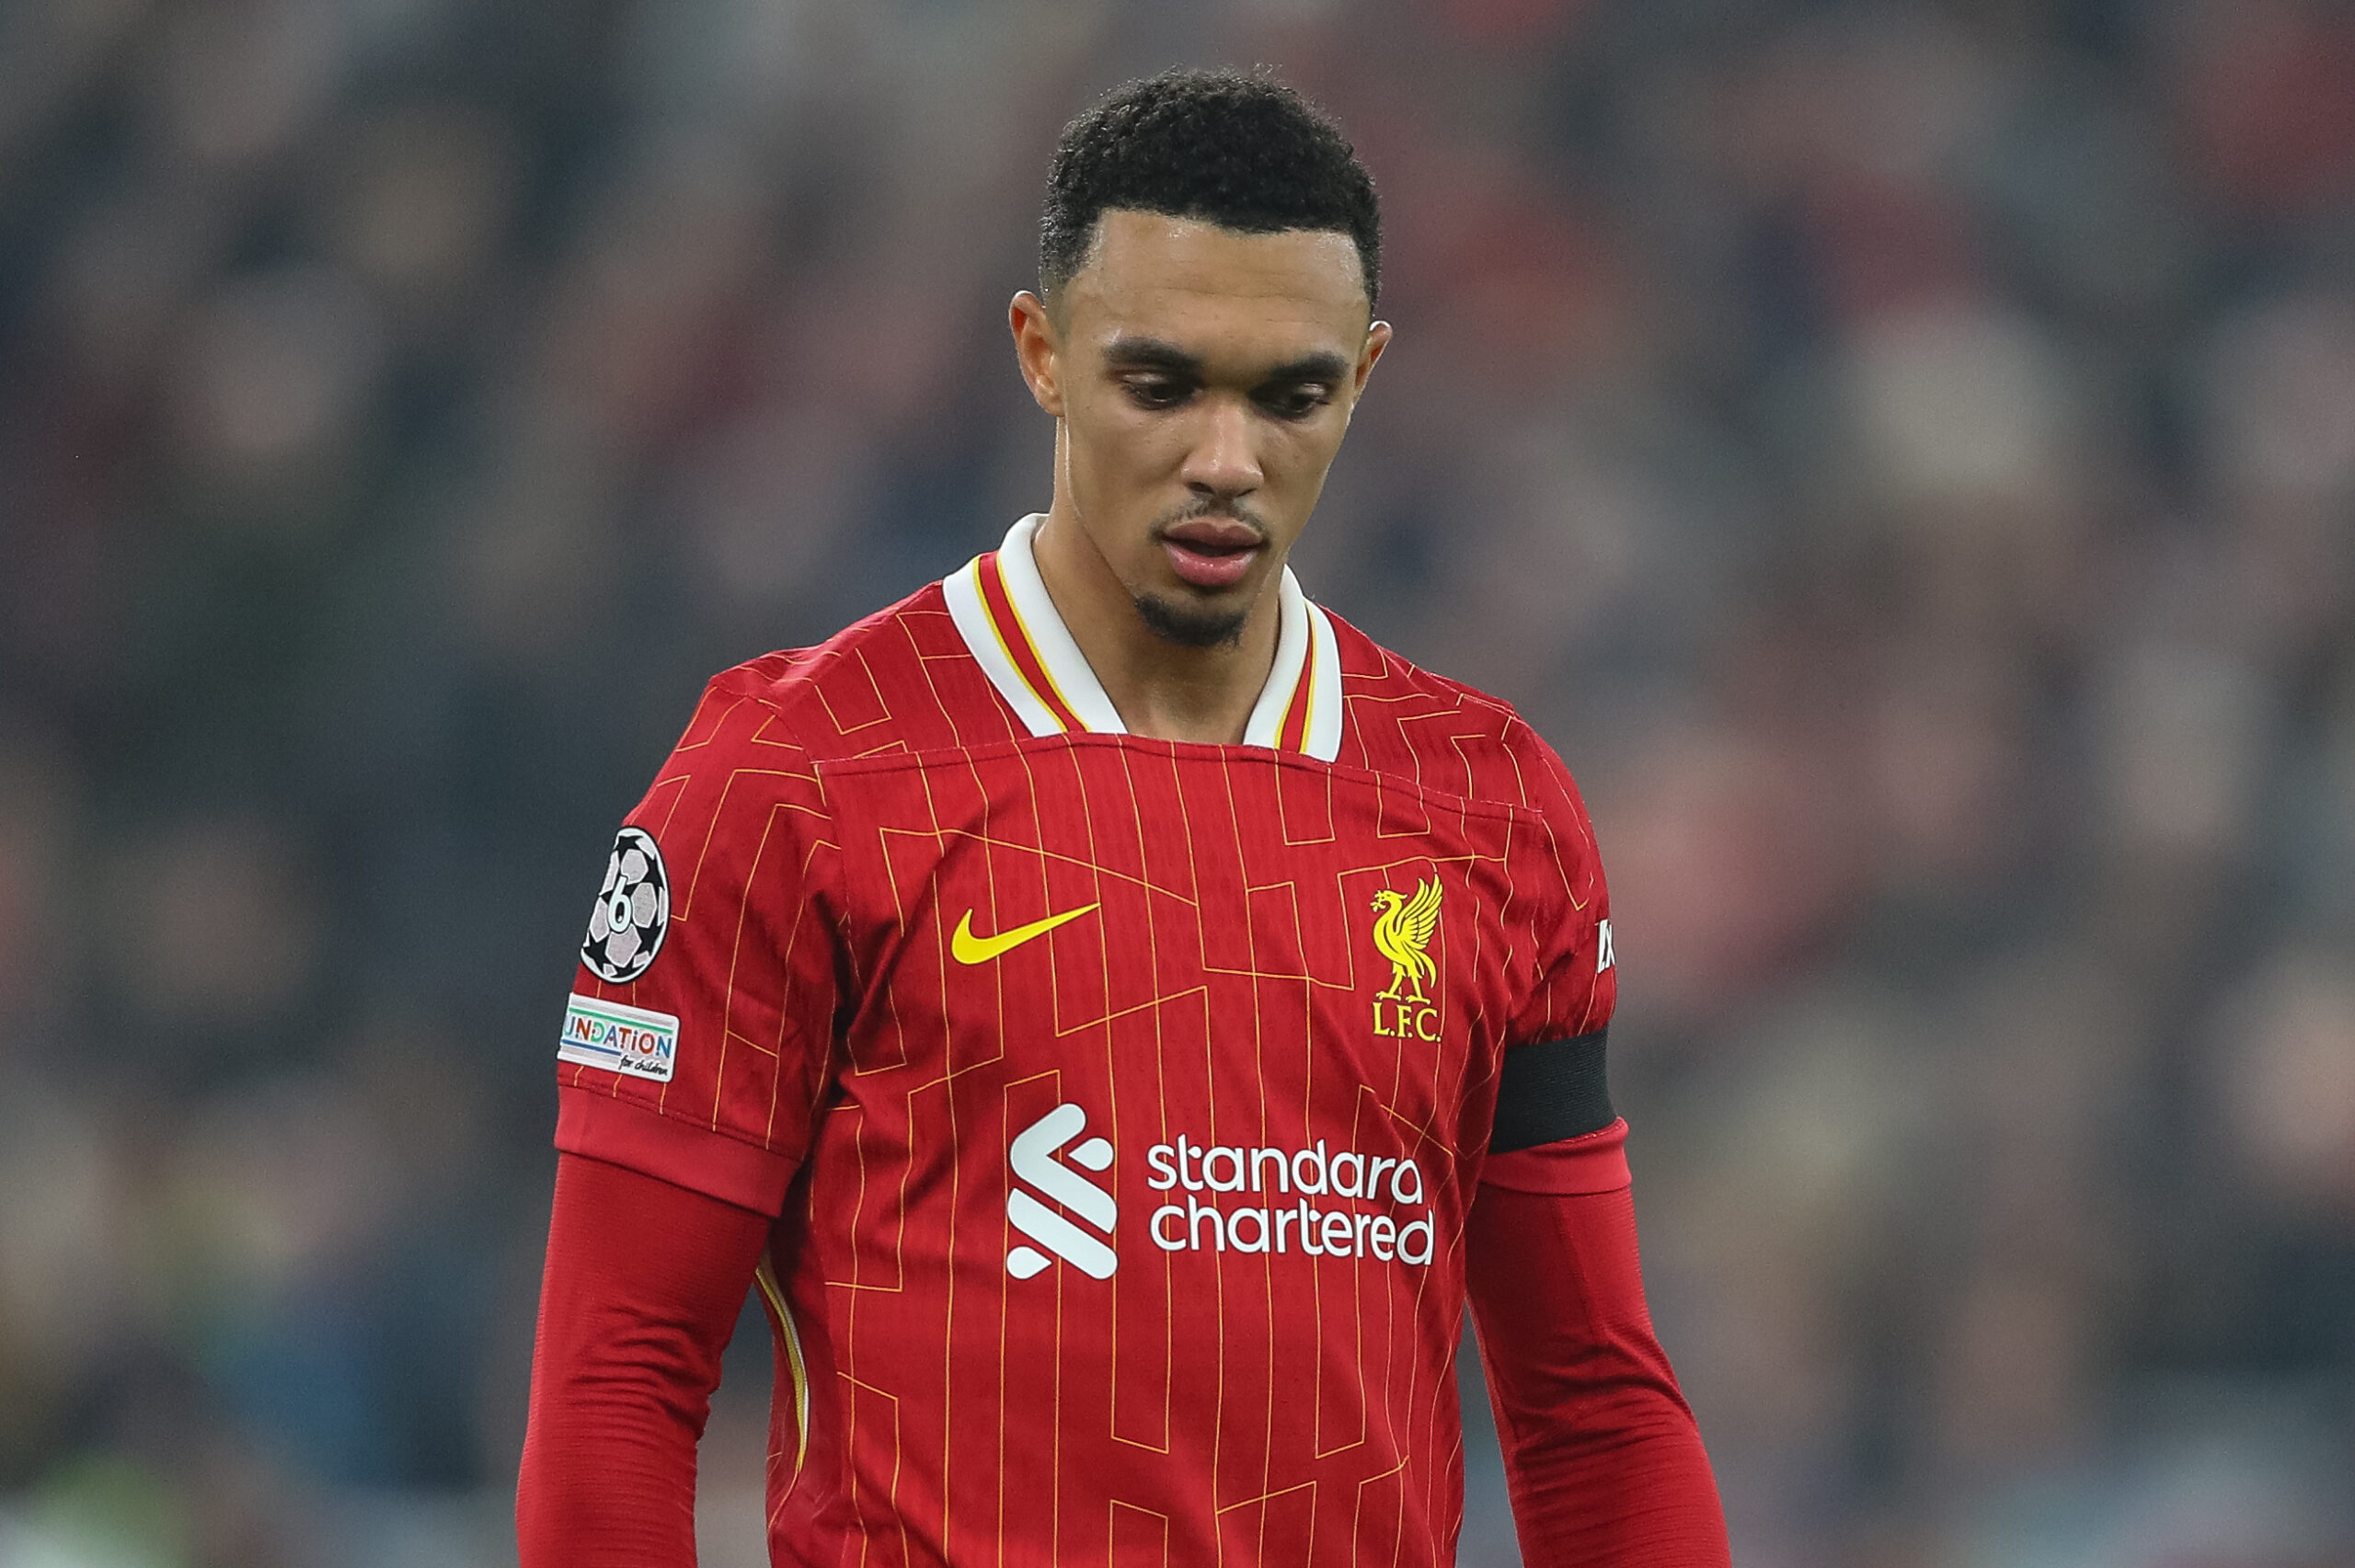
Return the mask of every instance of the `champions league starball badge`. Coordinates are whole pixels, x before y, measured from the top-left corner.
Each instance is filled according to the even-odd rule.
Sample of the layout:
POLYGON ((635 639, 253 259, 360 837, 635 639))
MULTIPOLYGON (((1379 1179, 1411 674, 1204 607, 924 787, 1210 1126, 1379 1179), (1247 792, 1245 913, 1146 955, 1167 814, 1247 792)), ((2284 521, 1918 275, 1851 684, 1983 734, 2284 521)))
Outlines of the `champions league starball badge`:
POLYGON ((631 982, 644 973, 661 948, 669 921, 669 892, 667 874, 655 841, 639 828, 624 827, 617 836, 581 951, 582 963, 602 979, 617 985, 631 982))

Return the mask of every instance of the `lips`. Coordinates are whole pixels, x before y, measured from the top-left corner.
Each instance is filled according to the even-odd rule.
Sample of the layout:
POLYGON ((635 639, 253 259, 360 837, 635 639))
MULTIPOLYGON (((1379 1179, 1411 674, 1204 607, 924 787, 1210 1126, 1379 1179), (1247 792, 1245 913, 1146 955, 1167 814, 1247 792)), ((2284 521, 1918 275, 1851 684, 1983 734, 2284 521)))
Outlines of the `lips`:
POLYGON ((1163 531, 1162 543, 1177 576, 1195 587, 1210 590, 1231 587, 1247 573, 1264 543, 1259 532, 1239 523, 1196 518, 1163 531))

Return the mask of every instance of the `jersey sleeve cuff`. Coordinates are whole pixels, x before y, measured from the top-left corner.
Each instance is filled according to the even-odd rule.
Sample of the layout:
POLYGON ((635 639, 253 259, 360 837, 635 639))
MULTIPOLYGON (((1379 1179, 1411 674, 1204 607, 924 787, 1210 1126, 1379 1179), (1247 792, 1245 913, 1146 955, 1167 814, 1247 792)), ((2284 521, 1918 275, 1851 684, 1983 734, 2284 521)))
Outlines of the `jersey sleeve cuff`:
POLYGON ((1599 1130, 1579 1137, 1490 1155, 1482 1163, 1479 1180, 1484 1185, 1527 1193, 1549 1195, 1588 1195, 1616 1191, 1631 1185, 1631 1174, 1624 1150, 1628 1126, 1622 1117, 1599 1130))
POLYGON ((559 1085, 559 1112, 555 1142, 558 1150, 607 1162, 773 1218, 779 1215, 798 1162, 779 1153, 580 1085, 559 1085))

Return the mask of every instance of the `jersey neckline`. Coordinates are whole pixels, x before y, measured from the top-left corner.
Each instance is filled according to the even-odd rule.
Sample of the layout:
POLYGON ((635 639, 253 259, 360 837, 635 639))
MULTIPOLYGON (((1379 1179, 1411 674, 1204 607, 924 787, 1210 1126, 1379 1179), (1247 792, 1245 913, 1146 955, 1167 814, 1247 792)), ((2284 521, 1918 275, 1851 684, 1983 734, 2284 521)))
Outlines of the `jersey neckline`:
MULTIPOLYGON (((972 657, 1033 737, 1074 733, 1124 735, 1129 733, 1050 596, 1036 567, 1032 540, 1045 514, 1032 513, 1016 521, 998 549, 979 555, 940 583, 951 617, 972 657)), ((1281 577, 1279 640, 1270 671, 1246 723, 1242 744, 1304 754, 1327 763, 1338 760, 1341 738, 1342 702, 1338 643, 1330 617, 1303 593, 1289 566, 1281 577)))

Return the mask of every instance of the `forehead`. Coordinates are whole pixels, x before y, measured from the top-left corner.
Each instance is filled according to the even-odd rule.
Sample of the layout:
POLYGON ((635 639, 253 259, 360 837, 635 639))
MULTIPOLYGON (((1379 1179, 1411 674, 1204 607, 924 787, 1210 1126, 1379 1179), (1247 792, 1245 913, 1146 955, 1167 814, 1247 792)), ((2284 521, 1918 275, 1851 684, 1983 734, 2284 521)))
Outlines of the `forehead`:
POLYGON ((1071 332, 1083 342, 1138 334, 1180 343, 1200 351, 1285 355, 1300 351, 1336 350, 1352 356, 1371 316, 1359 255, 1349 235, 1326 230, 1245 234, 1202 221, 1121 209, 1103 213, 1086 263, 1065 286, 1071 332))

